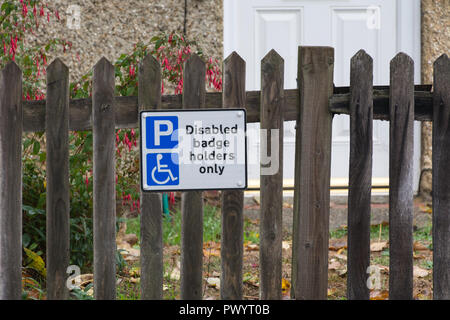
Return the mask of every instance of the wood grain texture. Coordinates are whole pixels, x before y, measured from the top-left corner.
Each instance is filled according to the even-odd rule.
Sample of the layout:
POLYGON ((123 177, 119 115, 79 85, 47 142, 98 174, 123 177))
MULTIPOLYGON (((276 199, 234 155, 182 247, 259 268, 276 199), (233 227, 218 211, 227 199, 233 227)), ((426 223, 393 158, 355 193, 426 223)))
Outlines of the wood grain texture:
MULTIPOLYGON (((138 128, 138 97, 132 96, 129 97, 116 97, 115 111, 116 117, 116 128, 138 128)), ((92 130, 91 114, 92 104, 91 98, 70 100, 69 117, 70 130, 92 130)), ((30 132, 45 131, 45 101, 24 101, 24 132, 30 132)), ((430 85, 417 85, 415 90, 415 120, 424 121, 431 121, 433 98, 430 85)), ((374 119, 389 120, 389 88, 385 86, 375 86, 373 94, 374 100, 374 119)), ((349 114, 350 95, 348 87, 335 87, 335 93, 330 99, 330 111, 334 114, 349 114)), ((246 91, 245 108, 247 112, 247 122, 251 123, 260 122, 260 91, 246 91)), ((287 89, 284 94, 285 98, 285 104, 284 117, 285 121, 297 121, 299 97, 297 89, 287 89)), ((182 109, 182 95, 163 95, 161 105, 161 109, 182 109)), ((222 92, 207 92, 204 108, 222 108, 222 92)))
POLYGON ((46 226, 47 289, 47 300, 59 300, 68 299, 69 293, 66 284, 67 275, 66 271, 70 261, 70 197, 69 174, 69 70, 60 59, 56 59, 48 66, 47 72, 46 129, 46 179, 47 183, 46 202, 46 211, 47 215, 46 226))
MULTIPOLYGON (((414 104, 415 114, 414 119, 417 121, 432 121, 433 115, 433 111, 432 107, 433 101, 433 97, 431 91, 431 85, 416 85, 414 95, 414 104)), ((389 120, 389 87, 383 86, 374 86, 373 95, 373 120, 389 120)), ((350 93, 335 93, 330 100, 330 111, 334 114, 349 114, 350 93)), ((334 89, 337 91, 344 91, 345 87, 339 87, 334 89)))
POLYGON ((412 236, 413 226, 413 178, 414 128, 413 124, 414 118, 414 63, 410 57, 403 53, 399 53, 390 62, 390 138, 389 177, 390 181, 389 204, 389 225, 390 265, 389 288, 389 299, 412 299, 413 295, 413 240, 412 236))
POLYGON ((328 253, 330 188, 332 115, 329 111, 328 103, 333 91, 334 48, 328 47, 299 47, 298 71, 300 103, 299 108, 299 117, 297 122, 295 162, 295 186, 294 197, 292 279, 291 296, 296 299, 326 299, 328 282, 328 253))
MULTIPOLYGON (((243 229, 244 223, 243 206, 244 194, 243 190, 224 190, 221 195, 222 207, 221 205, 222 225, 221 248, 221 277, 220 296, 222 300, 243 300, 243 229)), ((245 108, 245 61, 234 51, 224 62, 223 72, 224 76, 223 83, 223 108, 245 108)))
MULTIPOLYGON (((150 193, 141 192, 141 204, 140 224, 141 272, 141 299, 148 300, 159 300, 163 298, 163 241, 162 214, 163 216, 161 193, 154 192, 150 193)), ((159 62, 152 56, 148 55, 141 63, 139 69, 139 110, 148 110, 159 109, 161 105, 161 70, 159 62)))
POLYGON ((103 58, 94 66, 93 85, 93 154, 94 196, 93 200, 94 236, 94 295, 96 300, 113 300, 116 296, 116 227, 115 174, 115 134, 114 93, 115 88, 114 67, 107 59, 103 58))
POLYGON ((21 300, 22 291, 22 178, 22 126, 23 122, 22 103, 22 72, 14 62, 9 62, 0 73, 0 300, 21 300))
POLYGON ((450 201, 450 172, 449 168, 450 158, 450 60, 447 55, 443 55, 434 62, 434 108, 433 131, 433 195, 433 291, 433 298, 437 300, 450 300, 450 295, 450 201))
POLYGON ((372 164, 373 141, 372 137, 373 125, 373 99, 372 95, 373 75, 373 60, 364 50, 360 50, 351 60, 350 83, 350 149, 349 172, 348 219, 348 256, 347 299, 370 299, 370 293, 367 284, 367 269, 370 264, 370 230, 371 196, 372 164))
POLYGON ((272 159, 270 163, 261 163, 260 190, 261 205, 260 216, 260 299, 265 300, 281 299, 282 263, 282 227, 283 195, 282 191, 283 183, 283 117, 284 95, 284 61, 275 50, 271 50, 261 61, 261 130, 266 130, 266 134, 261 133, 261 157, 270 155, 272 159), (273 155, 278 156, 277 161, 273 161, 273 155), (278 134, 278 139, 273 141, 272 135, 276 139, 278 134))
MULTIPOLYGON (((201 191, 182 192, 181 209, 182 218, 181 235, 181 299, 186 300, 198 300, 202 299, 202 285, 203 253, 203 197, 201 191)), ((183 109, 198 109, 204 108, 205 102, 205 79, 206 69, 205 64, 196 54, 192 54, 184 64, 183 81, 183 109)))

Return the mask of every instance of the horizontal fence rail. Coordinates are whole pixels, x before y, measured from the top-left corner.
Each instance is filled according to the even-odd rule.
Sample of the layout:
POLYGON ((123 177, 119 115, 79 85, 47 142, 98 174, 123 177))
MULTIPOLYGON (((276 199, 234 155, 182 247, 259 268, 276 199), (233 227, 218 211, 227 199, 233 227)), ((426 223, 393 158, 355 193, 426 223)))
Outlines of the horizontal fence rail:
MULTIPOLYGON (((69 115, 70 130, 77 131, 92 130, 92 98, 87 98, 70 100, 69 115)), ((138 97, 131 96, 129 97, 116 97, 115 105, 116 123, 116 128, 138 128, 138 97)), ((39 132, 45 130, 45 100, 38 101, 24 101, 24 132, 39 132)), ((431 121, 433 116, 433 96, 431 90, 432 85, 416 85, 414 94, 415 98, 415 120, 422 121, 431 121)), ((373 96, 374 102, 374 120, 389 120, 389 87, 383 86, 374 86, 373 96)), ((335 87, 333 95, 330 99, 329 109, 332 114, 350 114, 350 87, 335 87)), ((261 91, 256 91, 246 92, 244 106, 247 112, 247 122, 253 123, 260 122, 261 91)), ((295 89, 284 90, 284 121, 296 121, 298 114, 299 92, 295 89)), ((160 109, 182 109, 182 95, 163 95, 160 109)), ((222 93, 206 93, 204 108, 222 108, 222 93)))
MULTIPOLYGON (((9 63, 0 74, 0 299, 21 299, 22 201, 21 141, 23 132, 45 131, 47 154, 47 299, 68 299, 65 270, 69 263, 69 159, 68 130, 93 130, 93 146, 94 294, 96 299, 116 299, 116 263, 115 152, 114 148, 115 128, 138 128, 138 111, 161 109, 243 108, 247 110, 248 122, 258 122, 270 133, 261 135, 262 149, 268 154, 278 154, 278 166, 267 175, 261 175, 260 269, 260 299, 281 299, 282 277, 282 156, 295 162, 291 297, 295 299, 327 299, 332 124, 333 114, 347 114, 350 119, 350 150, 349 175, 347 297, 351 299, 369 299, 370 293, 367 283, 370 260, 370 224, 373 141, 373 120, 390 120, 389 185, 390 254, 389 299, 411 299, 413 291, 413 267, 412 224, 413 204, 412 169, 413 149, 413 120, 433 121, 433 275, 434 299, 450 299, 450 194, 448 166, 450 159, 450 60, 445 54, 434 63, 434 85, 413 85, 414 61, 402 52, 390 61, 390 86, 373 86, 373 60, 363 49, 350 60, 350 87, 333 87, 334 49, 330 47, 299 47, 298 66, 299 89, 283 90, 284 60, 272 49, 261 62, 261 91, 245 92, 245 61, 234 52, 224 62, 224 93, 205 93, 205 63, 195 53, 185 62, 183 75, 184 89, 182 95, 161 96, 161 73, 159 61, 148 55, 139 66, 139 97, 114 97, 114 66, 103 57, 94 67, 93 98, 70 100, 68 89, 69 70, 58 58, 47 68, 47 101, 22 101, 22 73, 15 63, 9 63), (282 148, 273 151, 271 141, 276 141, 282 146, 284 121, 297 121, 295 155, 282 155, 282 148)), ((242 190, 222 191, 221 279, 220 298, 225 299, 243 299, 243 239, 244 211, 242 190)), ((182 192, 181 211, 181 299, 203 299, 203 198, 202 191, 182 192)), ((162 201, 160 193, 141 193, 141 299, 163 299, 163 283, 162 201)), ((261 163, 261 172, 271 169, 266 163, 261 163)))

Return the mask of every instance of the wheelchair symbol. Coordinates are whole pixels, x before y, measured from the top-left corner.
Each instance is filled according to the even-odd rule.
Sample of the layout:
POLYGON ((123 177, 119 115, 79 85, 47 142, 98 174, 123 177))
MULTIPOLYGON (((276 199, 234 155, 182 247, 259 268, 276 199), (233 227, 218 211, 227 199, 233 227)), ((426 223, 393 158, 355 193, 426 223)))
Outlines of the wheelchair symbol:
POLYGON ((172 172, 168 167, 168 165, 161 164, 161 161, 163 157, 162 154, 158 154, 156 159, 157 161, 157 166, 153 168, 152 173, 152 177, 154 182, 158 184, 165 184, 171 180, 171 181, 175 181, 179 178, 178 177, 174 177, 172 172), (166 172, 170 175, 168 175, 166 180, 162 181, 159 181, 157 178, 156 180, 155 173, 157 171, 159 172, 157 173, 162 173, 166 172))
POLYGON ((169 153, 167 154, 155 154, 150 155, 154 159, 149 159, 150 162, 156 164, 151 170, 150 174, 149 185, 177 185, 179 180, 178 175, 178 155, 169 153))

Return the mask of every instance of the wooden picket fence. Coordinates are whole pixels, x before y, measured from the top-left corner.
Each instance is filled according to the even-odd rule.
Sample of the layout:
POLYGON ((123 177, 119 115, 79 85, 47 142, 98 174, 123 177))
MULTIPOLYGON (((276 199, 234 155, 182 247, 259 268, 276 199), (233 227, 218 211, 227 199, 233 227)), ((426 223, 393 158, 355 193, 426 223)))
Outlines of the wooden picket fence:
MULTIPOLYGON (((413 61, 402 52, 393 58, 390 65, 390 86, 373 87, 373 59, 361 50, 351 60, 351 87, 333 88, 334 49, 329 47, 299 47, 298 72, 298 90, 284 90, 284 61, 274 50, 270 51, 261 63, 261 91, 245 92, 245 62, 234 52, 224 62, 223 93, 205 93, 205 63, 194 54, 184 64, 184 95, 161 96, 161 76, 159 63, 151 56, 146 57, 139 67, 139 97, 114 97, 114 67, 105 59, 101 59, 93 69, 93 98, 69 100, 69 70, 58 58, 47 68, 47 101, 22 102, 22 73, 15 63, 8 64, 0 73, 0 299, 20 299, 22 291, 21 271, 22 233, 22 185, 21 156, 22 132, 45 131, 47 154, 47 299, 64 299, 68 297, 66 269, 69 263, 69 130, 93 130, 94 142, 94 293, 96 299, 114 299, 116 294, 115 191, 115 128, 138 128, 138 111, 151 109, 246 108, 248 122, 261 122, 261 129, 279 129, 280 146, 283 141, 283 121, 297 120, 295 159, 292 155, 285 155, 295 162, 294 212, 291 297, 295 299, 327 299, 332 118, 334 114, 348 114, 350 118, 350 162, 348 212, 348 274, 347 283, 349 299, 368 299, 367 272, 370 262, 370 226, 372 151, 372 124, 374 119, 390 120, 390 190, 389 194, 390 252, 389 299, 413 299, 413 164, 413 147, 413 120, 433 122, 433 299, 450 299, 450 142, 450 59, 444 54, 434 64, 433 92, 430 86, 413 86, 413 61)), ((261 176, 260 250, 260 299, 281 299, 282 242, 282 167, 276 175, 261 176)), ((221 282, 220 299, 243 299, 243 190, 222 191, 221 282)), ((181 299, 202 299, 203 222, 202 191, 182 193, 181 299)), ((159 193, 146 193, 142 195, 141 230, 141 299, 162 299, 163 290, 162 206, 159 193)), ((284 161, 281 147, 280 163, 284 161)))

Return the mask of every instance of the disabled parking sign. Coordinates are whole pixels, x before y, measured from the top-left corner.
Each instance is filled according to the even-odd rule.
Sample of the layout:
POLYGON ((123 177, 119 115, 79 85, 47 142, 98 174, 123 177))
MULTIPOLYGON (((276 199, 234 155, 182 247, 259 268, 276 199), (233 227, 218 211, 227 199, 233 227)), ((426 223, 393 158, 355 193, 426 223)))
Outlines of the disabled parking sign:
POLYGON ((174 110, 142 111, 140 115, 141 177, 141 187, 143 191, 173 191, 223 189, 245 189, 247 185, 246 124, 246 114, 244 109, 223 109, 211 110, 174 110))

